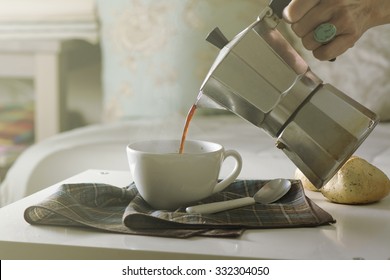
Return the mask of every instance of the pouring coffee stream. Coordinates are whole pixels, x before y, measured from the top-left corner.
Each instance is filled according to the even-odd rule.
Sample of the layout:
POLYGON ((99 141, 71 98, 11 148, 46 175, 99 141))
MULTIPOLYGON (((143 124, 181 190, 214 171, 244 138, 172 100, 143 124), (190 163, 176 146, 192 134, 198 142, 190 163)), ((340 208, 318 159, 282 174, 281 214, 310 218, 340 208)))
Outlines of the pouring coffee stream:
POLYGON ((184 148, 185 142, 188 132, 190 123, 195 113, 197 107, 196 103, 192 105, 188 113, 186 118, 184 127, 182 135, 180 145, 179 152, 181 155, 184 151, 184 148))

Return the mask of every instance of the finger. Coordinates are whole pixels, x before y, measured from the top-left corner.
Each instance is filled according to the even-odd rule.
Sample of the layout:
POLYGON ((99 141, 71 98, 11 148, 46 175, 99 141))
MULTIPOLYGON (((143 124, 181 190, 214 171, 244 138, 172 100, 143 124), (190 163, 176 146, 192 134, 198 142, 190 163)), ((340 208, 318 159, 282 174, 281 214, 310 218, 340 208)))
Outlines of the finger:
POLYGON ((348 35, 342 35, 335 37, 335 39, 329 43, 325 45, 322 45, 317 48, 313 50, 313 56, 322 61, 328 61, 334 59, 334 58, 339 56, 344 53, 350 48, 354 45, 355 41, 353 36, 346 34, 348 35))
POLYGON ((305 48, 310 51, 312 51, 324 45, 314 40, 314 35, 312 31, 305 36, 302 39, 302 43, 305 48))
POLYGON ((297 22, 308 12, 314 7, 320 3, 320 0, 292 0, 290 4, 284 9, 283 14, 284 19, 289 23, 293 23, 297 22))
POLYGON ((297 22, 292 24, 292 28, 293 30, 297 35, 298 36, 302 38, 308 34, 308 33, 313 31, 316 27, 322 23, 327 22, 328 22, 332 19, 332 15, 333 13, 332 9, 328 7, 324 7, 320 4, 314 7, 297 22))
MULTIPOLYGON (((323 43, 315 41, 315 37, 314 35, 316 28, 317 27, 321 25, 318 25, 310 31, 304 36, 302 38, 302 42, 304 47, 309 50, 314 50, 320 47, 323 43)), ((338 37, 342 35, 352 34, 348 29, 349 27, 345 25, 345 23, 342 18, 333 18, 332 20, 326 21, 321 22, 321 24, 325 22, 335 26, 336 28, 336 32, 335 37, 338 37)), ((352 41, 352 37, 348 39, 352 41)))
POLYGON ((327 23, 320 24, 319 26, 312 31, 307 34, 302 38, 302 42, 304 47, 309 50, 313 50, 321 46, 322 45, 326 44, 333 40, 333 38, 337 36, 343 34, 337 29, 336 25, 331 22, 327 22, 327 23))

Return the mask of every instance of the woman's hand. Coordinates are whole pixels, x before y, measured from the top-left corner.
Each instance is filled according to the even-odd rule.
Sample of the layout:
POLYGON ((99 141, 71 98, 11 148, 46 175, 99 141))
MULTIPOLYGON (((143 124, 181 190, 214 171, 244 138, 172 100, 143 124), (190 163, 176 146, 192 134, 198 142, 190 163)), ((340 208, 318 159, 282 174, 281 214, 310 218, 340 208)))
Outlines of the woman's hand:
POLYGON ((372 27, 383 24, 390 23, 390 0, 292 0, 284 11, 284 17, 286 21, 292 24, 292 30, 300 37, 305 48, 313 52, 313 55, 320 60, 330 60, 340 55, 350 48, 355 44, 365 31, 372 27), (318 43, 314 38, 314 29, 322 23, 329 23, 334 25, 337 29, 336 36, 333 40, 325 44, 318 43))

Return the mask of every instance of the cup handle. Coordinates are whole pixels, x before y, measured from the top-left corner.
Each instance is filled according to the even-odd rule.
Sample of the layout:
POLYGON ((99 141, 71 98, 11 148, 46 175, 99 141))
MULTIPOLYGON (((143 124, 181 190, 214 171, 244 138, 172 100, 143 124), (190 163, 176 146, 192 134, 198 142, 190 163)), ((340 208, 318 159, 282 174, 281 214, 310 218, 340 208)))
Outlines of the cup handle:
POLYGON ((236 161, 236 163, 233 170, 230 175, 215 185, 213 192, 214 193, 221 191, 225 188, 232 183, 233 183, 240 173, 242 168, 242 160, 241 156, 237 151, 233 150, 228 150, 224 152, 224 157, 223 162, 228 157, 233 157, 236 161))

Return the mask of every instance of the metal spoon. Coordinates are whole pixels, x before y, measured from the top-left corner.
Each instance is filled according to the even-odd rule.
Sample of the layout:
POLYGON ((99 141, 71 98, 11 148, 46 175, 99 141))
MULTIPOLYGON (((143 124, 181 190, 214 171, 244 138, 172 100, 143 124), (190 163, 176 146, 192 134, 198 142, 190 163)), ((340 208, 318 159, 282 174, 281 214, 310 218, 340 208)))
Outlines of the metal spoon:
POLYGON ((186 212, 192 214, 208 214, 215 213, 227 210, 241 207, 258 203, 265 204, 269 204, 274 202, 278 200, 282 197, 288 192, 291 187, 291 182, 286 179, 275 179, 268 182, 258 191, 257 191, 253 197, 247 197, 225 201, 211 203, 193 206, 186 208, 186 212))

